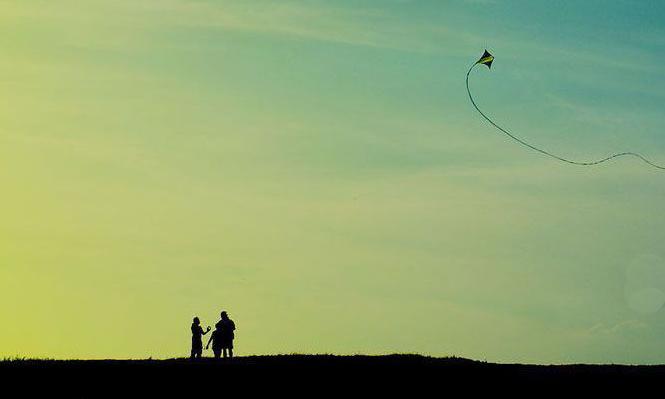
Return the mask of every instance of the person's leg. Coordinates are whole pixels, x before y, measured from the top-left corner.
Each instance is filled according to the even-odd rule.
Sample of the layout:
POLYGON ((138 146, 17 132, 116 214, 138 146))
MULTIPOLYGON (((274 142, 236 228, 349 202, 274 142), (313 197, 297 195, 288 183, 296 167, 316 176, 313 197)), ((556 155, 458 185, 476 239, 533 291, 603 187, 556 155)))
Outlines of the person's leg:
POLYGON ((223 348, 223 357, 226 358, 227 358, 227 348, 225 348, 227 347, 223 348))
POLYGON ((202 342, 199 340, 194 340, 193 338, 192 343, 192 348, 191 357, 192 359, 201 357, 203 347, 202 346, 202 342))
POLYGON ((233 358, 233 348, 231 347, 228 349, 229 353, 229 358, 233 358))

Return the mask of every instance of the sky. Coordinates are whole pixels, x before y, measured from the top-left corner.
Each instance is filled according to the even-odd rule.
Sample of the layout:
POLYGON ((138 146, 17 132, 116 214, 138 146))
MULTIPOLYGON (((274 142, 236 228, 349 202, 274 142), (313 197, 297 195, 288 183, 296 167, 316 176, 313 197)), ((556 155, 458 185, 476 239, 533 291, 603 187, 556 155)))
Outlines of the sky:
POLYGON ((417 353, 504 362, 665 363, 665 256, 663 227, 665 174, 627 157, 591 169, 566 165, 520 147, 485 123, 468 102, 464 74, 486 47, 497 57, 491 70, 476 68, 470 80, 479 107, 519 136, 566 157, 587 161, 620 151, 639 151, 656 162, 665 163, 665 74, 665 4, 659 1, 356 0, 352 1, 174 0, 0 1, 0 348, 0 357, 101 358, 164 358, 189 355, 191 317, 213 326, 221 310, 227 310, 237 326, 237 354, 314 353, 417 353))

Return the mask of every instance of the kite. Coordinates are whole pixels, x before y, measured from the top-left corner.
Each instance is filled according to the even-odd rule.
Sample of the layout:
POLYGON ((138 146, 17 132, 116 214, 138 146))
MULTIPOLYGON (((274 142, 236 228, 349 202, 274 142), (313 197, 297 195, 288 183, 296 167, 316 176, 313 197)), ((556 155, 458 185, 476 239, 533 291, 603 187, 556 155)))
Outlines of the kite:
POLYGON ((597 165, 616 158, 627 156, 634 157, 655 168, 665 170, 665 166, 659 165, 651 161, 639 153, 631 152, 626 152, 616 153, 601 159, 590 161, 576 161, 555 154, 533 145, 518 137, 496 123, 483 112, 477 105, 471 93, 469 86, 469 76, 473 69, 478 65, 485 65, 490 69, 495 57, 486 50, 485 50, 482 56, 471 66, 466 75, 466 87, 469 98, 473 106, 479 114, 494 127, 506 135, 513 140, 530 149, 560 161, 570 164, 582 166, 590 166, 597 165))

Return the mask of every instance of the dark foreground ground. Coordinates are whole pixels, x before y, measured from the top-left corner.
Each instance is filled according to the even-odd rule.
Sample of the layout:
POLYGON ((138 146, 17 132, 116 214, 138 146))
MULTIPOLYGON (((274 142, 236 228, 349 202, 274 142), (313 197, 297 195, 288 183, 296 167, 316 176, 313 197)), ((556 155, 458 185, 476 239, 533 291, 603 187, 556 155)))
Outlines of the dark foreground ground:
POLYGON ((231 361, 207 359, 192 361, 185 359, 155 360, 83 360, 63 361, 41 360, 16 360, 0 362, 0 380, 5 388, 18 388, 17 397, 189 397, 193 398, 220 397, 230 398, 262 392, 268 395, 314 397, 333 395, 337 397, 374 396, 388 393, 406 397, 433 396, 474 396, 481 394, 496 396, 500 393, 517 394, 540 397, 555 393, 577 397, 581 394, 595 395, 602 392, 625 393, 632 397, 655 388, 660 393, 665 386, 665 366, 574 365, 550 366, 487 363, 457 358, 433 358, 411 355, 369 356, 321 356, 285 355, 281 356, 257 356, 236 358, 231 361))

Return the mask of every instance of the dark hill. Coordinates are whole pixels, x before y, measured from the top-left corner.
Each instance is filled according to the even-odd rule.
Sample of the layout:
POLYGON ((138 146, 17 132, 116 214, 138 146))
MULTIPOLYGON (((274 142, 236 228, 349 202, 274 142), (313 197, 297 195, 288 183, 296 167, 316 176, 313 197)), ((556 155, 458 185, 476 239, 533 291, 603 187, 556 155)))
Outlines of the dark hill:
POLYGON ((531 393, 541 396, 550 393, 598 393, 602 391, 628 391, 634 395, 640 390, 665 385, 665 366, 577 365, 551 366, 489 363, 457 358, 435 358, 411 355, 367 356, 283 355, 239 357, 231 361, 207 359, 192 361, 187 359, 151 360, 11 360, 0 363, 0 377, 5 383, 20 386, 27 395, 38 393, 64 395, 71 397, 221 397, 234 398, 241 394, 252 394, 260 391, 274 394, 278 392, 301 396, 318 396, 335 393, 344 397, 357 394, 401 393, 411 397, 434 392, 444 396, 456 393, 464 394, 531 393))

